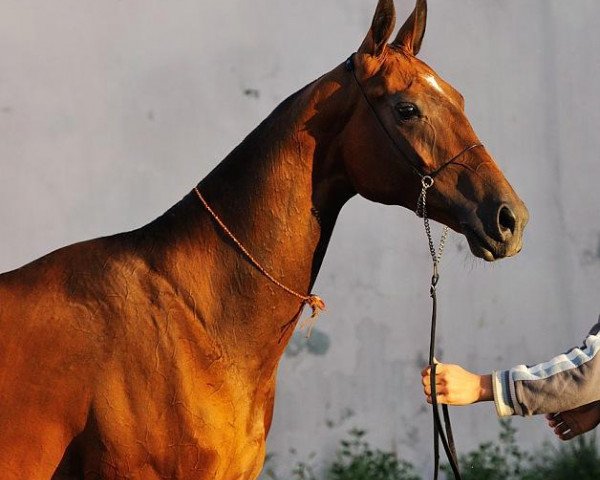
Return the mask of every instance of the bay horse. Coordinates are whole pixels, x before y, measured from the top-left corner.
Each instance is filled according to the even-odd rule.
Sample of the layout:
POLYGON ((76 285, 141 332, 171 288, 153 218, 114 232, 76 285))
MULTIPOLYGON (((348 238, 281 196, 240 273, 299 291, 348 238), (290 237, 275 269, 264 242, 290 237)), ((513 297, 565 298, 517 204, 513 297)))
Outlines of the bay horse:
MULTIPOLYGON (((162 216, 137 230, 67 246, 0 277, 0 471, 3 479, 156 479, 237 480, 257 478, 264 462, 265 440, 271 424, 277 366, 304 303, 269 280, 243 253, 192 191, 162 216)), ((423 174, 438 173, 428 195, 429 216, 466 236, 473 254, 490 261, 519 253, 528 213, 525 207, 476 136, 465 115, 463 97, 417 57, 426 27, 426 1, 420 0, 392 42, 395 19, 393 0, 379 0, 371 27, 355 55, 284 101, 196 187, 207 204, 270 275, 296 292, 309 293, 320 268, 340 209, 356 193, 372 201, 415 209, 423 174)))

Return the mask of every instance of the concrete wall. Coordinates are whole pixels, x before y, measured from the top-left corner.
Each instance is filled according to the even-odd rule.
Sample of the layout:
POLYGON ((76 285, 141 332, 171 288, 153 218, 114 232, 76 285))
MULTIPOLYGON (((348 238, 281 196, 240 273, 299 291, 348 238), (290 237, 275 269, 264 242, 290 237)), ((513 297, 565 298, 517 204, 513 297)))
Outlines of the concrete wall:
MULTIPOLYGON (((64 244, 139 226, 158 215, 182 196, 286 96, 345 59, 359 45, 370 23, 376 0, 272 0, 213 2, 198 0, 55 1, 0 0, 0 270, 9 270, 64 244)), ((600 248, 599 190, 600 64, 600 3, 596 0, 431 0, 428 30, 421 57, 466 95, 470 120, 532 212, 524 250, 519 257, 489 266, 471 258, 464 240, 454 235, 448 247, 442 270, 440 346, 442 360, 462 363, 483 372, 520 363, 541 361, 579 342, 599 314, 600 248)), ((268 450, 276 453, 273 463, 285 466, 316 451, 316 462, 327 457, 352 425, 368 429, 370 441, 383 448, 395 448, 425 472, 431 469, 429 414, 420 392, 420 372, 427 350, 430 266, 422 224, 412 213, 355 199, 344 208, 315 290, 328 301, 329 313, 321 319, 312 344, 295 340, 281 366, 277 408, 268 450)), ((497 435, 497 423, 492 405, 479 405, 454 412, 459 449, 463 451, 497 435)), ((517 420, 520 441, 533 445, 551 437, 540 419, 517 420)), ((412 7, 412 1, 396 2, 402 21, 412 7)))

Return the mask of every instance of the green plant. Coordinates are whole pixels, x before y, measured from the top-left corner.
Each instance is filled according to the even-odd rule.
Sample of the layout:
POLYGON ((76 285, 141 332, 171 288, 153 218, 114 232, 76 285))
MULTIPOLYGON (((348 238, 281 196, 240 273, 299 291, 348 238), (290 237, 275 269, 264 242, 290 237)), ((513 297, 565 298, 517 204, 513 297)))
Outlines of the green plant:
MULTIPOLYGON (((515 436, 516 430, 509 420, 500 420, 500 433, 497 442, 486 442, 479 445, 477 449, 459 457, 459 462, 463 480, 596 480, 600 478, 600 454, 595 436, 582 436, 557 448, 547 442, 533 454, 525 452, 518 447, 515 436)), ((442 467, 448 478, 452 478, 451 470, 447 464, 442 467)))
POLYGON ((336 459, 329 469, 326 478, 332 480, 421 480, 410 463, 398 459, 395 453, 372 450, 368 442, 364 441, 365 430, 354 429, 349 432, 350 439, 340 441, 340 447, 336 454, 336 459))
MULTIPOLYGON (((312 465, 306 462, 298 462, 292 471, 292 480, 318 480, 314 472, 312 465)), ((314 458, 314 454, 311 454, 310 459, 314 458)))
MULTIPOLYGON (((512 425, 510 420, 500 420, 500 430, 498 442, 485 442, 479 445, 477 449, 459 457, 459 464, 463 480, 521 480, 523 475, 528 469, 528 465, 531 459, 530 455, 519 448, 515 438, 516 430, 512 425)), ((446 464, 442 468, 449 478, 453 478, 450 467, 446 464)))
POLYGON ((562 444, 557 448, 547 443, 534 457, 528 472, 523 475, 522 480, 565 480, 569 479, 586 480, 597 480, 600 476, 600 454, 596 437, 592 434, 580 436, 568 443, 562 444))
MULTIPOLYGON (((474 450, 460 456, 459 461, 463 480, 600 480, 600 446, 594 434, 585 435, 556 447, 547 442, 533 453, 521 450, 516 441, 516 431, 510 420, 500 420, 500 432, 497 440, 482 443, 474 450)), ((411 464, 398 458, 395 453, 373 449, 365 439, 366 431, 358 429, 354 429, 349 432, 349 438, 342 440, 336 452, 334 461, 328 466, 324 477, 317 477, 312 464, 314 453, 309 456, 308 462, 298 461, 291 474, 284 476, 285 480, 421 480, 411 464)), ((279 480, 270 463, 274 457, 268 456, 262 479, 279 480)), ((449 465, 441 467, 449 480, 453 478, 449 465)), ((292 448, 289 453, 297 454, 292 448)))
MULTIPOLYGON (((295 465, 290 474, 284 477, 285 480, 319 480, 314 472, 313 466, 308 462, 313 460, 316 455, 313 451, 308 457, 308 461, 298 461, 295 465)), ((268 453, 265 458, 263 469, 259 478, 259 480, 283 480, 277 473, 273 461, 276 454, 268 453)), ((297 452, 293 447, 288 451, 291 455, 296 456, 297 452)))

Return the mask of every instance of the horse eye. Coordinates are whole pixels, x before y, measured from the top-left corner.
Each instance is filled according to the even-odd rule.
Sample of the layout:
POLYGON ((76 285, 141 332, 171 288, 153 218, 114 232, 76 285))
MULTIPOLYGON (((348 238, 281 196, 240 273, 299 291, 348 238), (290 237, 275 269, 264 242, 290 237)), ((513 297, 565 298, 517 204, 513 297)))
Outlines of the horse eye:
POLYGON ((416 105, 409 103, 405 102, 401 102, 395 106, 395 108, 401 120, 405 121, 415 119, 420 117, 420 112, 416 105))

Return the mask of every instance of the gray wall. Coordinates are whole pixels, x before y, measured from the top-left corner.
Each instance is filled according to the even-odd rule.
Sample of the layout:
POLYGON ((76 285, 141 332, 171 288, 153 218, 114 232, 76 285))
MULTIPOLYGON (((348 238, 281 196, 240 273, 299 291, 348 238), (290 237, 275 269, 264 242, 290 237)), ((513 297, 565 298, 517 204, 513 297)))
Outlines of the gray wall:
MULTIPOLYGON (((182 196, 286 96, 340 62, 360 44, 370 22, 376 0, 233 1, 81 0, 0 0, 0 270, 9 270, 64 244, 139 226, 158 215, 182 196)), ((524 251, 519 257, 490 265, 472 259, 464 241, 455 234, 448 247, 442 271, 440 344, 443 361, 459 362, 481 372, 525 362, 539 362, 579 342, 599 313, 600 250, 599 175, 600 79, 600 3, 596 0, 431 0, 428 31, 421 57, 466 95, 468 112, 479 134, 531 210, 524 251)), ((422 225, 411 212, 374 204, 358 197, 344 208, 315 290, 329 302, 311 345, 296 340, 281 365, 277 408, 268 450, 277 453, 274 462, 284 466, 317 451, 317 461, 332 453, 339 438, 352 426, 368 428, 370 441, 383 448, 395 448, 425 472, 430 470, 430 420, 420 392, 420 371, 425 358, 430 304, 427 292, 430 267, 422 225)), ((497 434, 497 422, 491 404, 459 409, 454 413, 459 448, 463 451, 497 434)), ((532 445, 551 437, 541 418, 518 420, 519 440, 532 445)), ((402 21, 412 7, 412 1, 403 0, 397 4, 402 21)))

